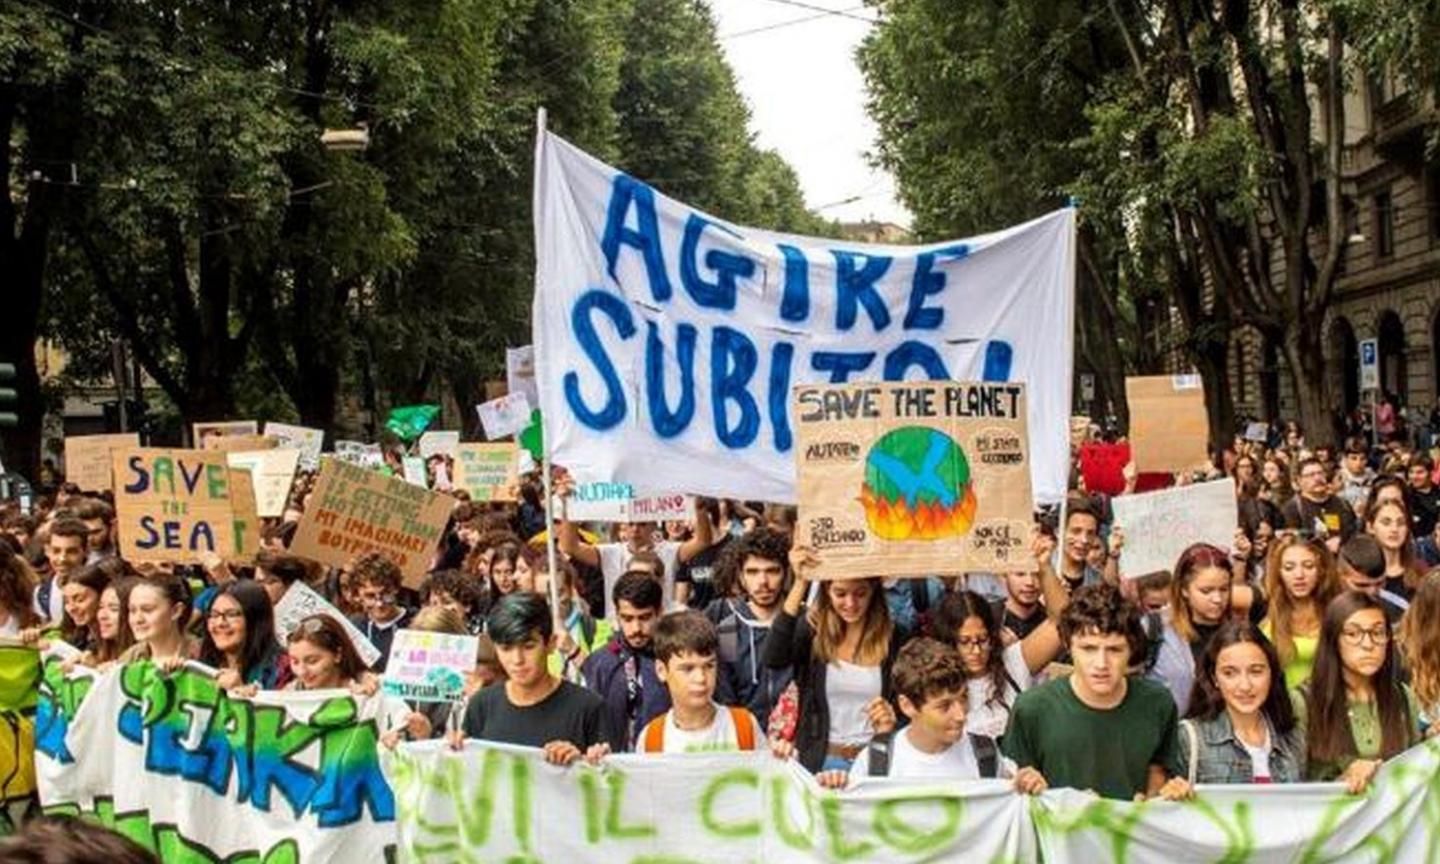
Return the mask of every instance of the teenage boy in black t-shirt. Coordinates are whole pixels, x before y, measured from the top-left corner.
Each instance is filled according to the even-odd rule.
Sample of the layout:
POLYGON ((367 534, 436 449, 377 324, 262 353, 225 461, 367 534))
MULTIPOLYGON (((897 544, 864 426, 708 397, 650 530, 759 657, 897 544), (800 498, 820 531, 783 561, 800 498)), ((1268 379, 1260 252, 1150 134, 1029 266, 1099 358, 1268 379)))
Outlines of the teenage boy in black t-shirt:
POLYGON ((605 752, 604 742, 609 738, 602 699, 587 690, 550 674, 547 661, 556 644, 551 614, 543 596, 530 592, 518 592, 505 596, 491 612, 486 625, 507 678, 485 688, 471 697, 466 709, 461 729, 451 734, 451 747, 462 749, 464 737, 542 748, 549 763, 566 766, 583 757, 596 762, 605 752))

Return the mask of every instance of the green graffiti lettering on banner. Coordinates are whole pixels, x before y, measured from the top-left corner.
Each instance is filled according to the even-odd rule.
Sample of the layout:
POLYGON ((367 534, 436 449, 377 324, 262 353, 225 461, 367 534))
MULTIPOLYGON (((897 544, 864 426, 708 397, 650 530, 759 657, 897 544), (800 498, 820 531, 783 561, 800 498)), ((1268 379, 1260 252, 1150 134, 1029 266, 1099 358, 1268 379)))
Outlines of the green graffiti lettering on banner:
POLYGON ((1252 858, 1256 846, 1254 832, 1251 822, 1251 809, 1248 802, 1237 802, 1233 809, 1234 821, 1228 820, 1208 801, 1201 797, 1190 800, 1189 805, 1218 827, 1225 837, 1227 845, 1225 852, 1215 864, 1242 864, 1252 858))
POLYGON ((99 824, 130 840, 155 855, 166 864, 300 864, 301 858, 298 844, 292 839, 283 840, 262 853, 256 850, 246 850, 223 856, 197 841, 184 837, 175 826, 167 824, 153 826, 147 810, 116 813, 112 799, 98 797, 89 811, 72 804, 45 808, 45 815, 79 818, 99 824))
POLYGON ((1070 818, 1062 820, 1049 812, 1037 801, 1030 801, 1030 814, 1038 830, 1064 834, 1088 830, 1094 830, 1108 835, 1112 847, 1111 864, 1126 864, 1133 828, 1141 822, 1149 805, 1144 802, 1130 806, 1124 816, 1116 816, 1116 802, 1102 799, 1089 804, 1070 818))
POLYGON ((792 784, 789 778, 784 776, 773 776, 771 780, 771 793, 770 797, 772 822, 777 834, 785 845, 797 850, 809 850, 813 848, 812 838, 815 830, 814 797, 807 787, 800 785, 802 802, 807 819, 807 826, 801 831, 791 824, 786 807, 787 790, 792 784))
POLYGON ((587 770, 580 774, 580 783, 585 812, 586 838, 591 845, 599 843, 602 838, 625 839, 636 839, 654 836, 657 832, 654 825, 622 825, 622 809, 624 802, 624 791, 627 780, 625 773, 612 768, 605 771, 603 775, 608 789, 608 794, 600 789, 597 771, 587 770))
POLYGON ((845 861, 866 856, 874 852, 875 844, 867 840, 851 842, 844 837, 844 826, 841 813, 842 801, 832 793, 821 799, 820 803, 827 833, 830 843, 830 852, 833 857, 845 861))
POLYGON ((521 847, 527 854, 530 850, 531 806, 530 808, 531 781, 530 766, 528 761, 523 759, 513 759, 511 766, 512 798, 512 811, 514 823, 515 836, 521 847))
POLYGON ((952 842, 959 831, 964 804, 959 798, 950 796, 918 796, 891 799, 881 802, 875 807, 872 823, 875 831, 881 841, 896 851, 906 854, 917 855, 935 851, 952 842), (898 810, 907 805, 927 802, 938 805, 944 818, 940 825, 928 829, 919 829, 899 816, 898 810))
POLYGON ((738 769, 719 775, 707 785, 700 798, 700 816, 702 825, 713 834, 724 838, 737 839, 757 837, 761 832, 760 820, 734 823, 722 823, 717 820, 713 811, 715 802, 722 792, 732 785, 741 785, 758 791, 760 782, 758 773, 749 769, 738 769))

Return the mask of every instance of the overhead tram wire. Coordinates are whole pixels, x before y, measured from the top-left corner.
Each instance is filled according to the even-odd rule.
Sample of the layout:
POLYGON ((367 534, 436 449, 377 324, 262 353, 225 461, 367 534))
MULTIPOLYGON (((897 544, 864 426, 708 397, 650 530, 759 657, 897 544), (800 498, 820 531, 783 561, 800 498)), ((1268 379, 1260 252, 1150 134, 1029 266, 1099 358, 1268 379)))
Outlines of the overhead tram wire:
POLYGON ((835 9, 796 0, 767 0, 767 2, 803 9, 825 15, 846 18, 872 25, 878 23, 878 19, 866 17, 854 14, 852 10, 835 9))
POLYGON ((717 35, 717 41, 727 41, 759 34, 834 17, 838 14, 844 14, 864 10, 864 4, 833 12, 822 12, 797 18, 724 34, 717 35))

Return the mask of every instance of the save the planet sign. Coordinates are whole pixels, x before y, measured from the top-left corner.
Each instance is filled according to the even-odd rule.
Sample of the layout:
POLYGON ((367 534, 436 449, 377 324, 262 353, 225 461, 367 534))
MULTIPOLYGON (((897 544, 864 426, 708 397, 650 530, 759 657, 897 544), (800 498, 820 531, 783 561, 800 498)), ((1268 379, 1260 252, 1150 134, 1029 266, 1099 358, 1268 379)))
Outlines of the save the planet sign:
POLYGON ((1033 507, 1028 457, 1024 384, 980 382, 895 382, 830 386, 802 386, 792 390, 799 489, 798 541, 818 552, 820 578, 953 574, 971 571, 998 572, 1035 569, 1028 549, 1033 507))

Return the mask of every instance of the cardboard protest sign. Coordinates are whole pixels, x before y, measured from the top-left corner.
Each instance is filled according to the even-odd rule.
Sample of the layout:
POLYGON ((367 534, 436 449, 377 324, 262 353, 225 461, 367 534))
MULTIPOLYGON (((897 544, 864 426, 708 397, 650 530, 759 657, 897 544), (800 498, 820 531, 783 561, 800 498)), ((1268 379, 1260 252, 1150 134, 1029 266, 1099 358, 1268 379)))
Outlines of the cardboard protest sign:
POLYGON ((274 609, 276 637, 282 646, 286 646, 290 632, 303 620, 311 615, 326 614, 341 624, 360 657, 367 667, 373 666, 380 658, 380 652, 342 613, 322 596, 307 585, 297 581, 290 586, 274 609))
POLYGON ((506 380, 507 388, 510 393, 523 393, 529 401, 530 406, 539 406, 538 390, 535 378, 534 347, 528 345, 518 348, 506 348, 506 380))
POLYGON ((1139 471, 1149 472, 1158 471, 1177 472, 1189 470, 1208 459, 1208 419, 1205 406, 1203 386, 1198 375, 1127 377, 1126 390, 1130 413, 1130 440, 1133 459, 1139 471))
POLYGON ((258 549, 262 525, 256 503, 256 495, 250 470, 232 468, 229 472, 231 491, 234 533, 234 549, 223 557, 228 563, 246 565, 251 564, 258 549))
POLYGON ((1080 445, 1079 460, 1086 491, 1093 493, 1098 492, 1113 496, 1123 494, 1125 487, 1124 468, 1131 460, 1131 448, 1128 442, 1109 443, 1101 441, 1090 441, 1080 445))
POLYGON ((225 453, 199 450, 129 448, 112 451, 116 515, 121 557, 132 562, 201 563, 209 553, 228 558, 238 553, 230 472, 225 453))
POLYGON ((1224 549, 1232 547, 1238 522, 1236 493, 1233 478, 1181 486, 1142 494, 1121 495, 1111 500, 1115 525, 1123 530, 1125 541, 1119 567, 1125 577, 1135 578, 1155 572, 1171 570, 1184 549, 1195 543, 1208 543, 1224 549))
POLYGON ((416 588, 424 577, 455 502, 453 498, 333 458, 324 459, 310 504, 299 524, 290 548, 292 554, 339 567, 360 554, 376 551, 386 554, 400 567, 407 587, 416 588))
POLYGON ((1024 384, 955 382, 894 382, 890 383, 799 387, 792 390, 800 496, 796 541, 816 550, 821 560, 819 578, 932 575, 976 571, 1034 570, 1036 564, 1027 551, 1033 510, 1030 482, 1024 384))
POLYGON ((475 669, 479 637, 426 631, 403 629, 396 632, 382 680, 383 692, 418 702, 455 702, 462 700, 466 673, 475 669))
POLYGON ((341 461, 364 468, 373 470, 384 466, 384 459, 381 447, 378 443, 368 443, 338 439, 335 443, 335 457, 341 461))
POLYGON ((565 505, 568 519, 579 522, 659 522, 680 520, 687 521, 694 519, 694 500, 692 496, 678 494, 662 495, 638 495, 631 484, 610 482, 578 482, 565 505))
POLYGON ((418 456, 405 456, 402 460, 402 470, 405 481, 420 487, 429 488, 428 477, 425 460, 418 456))
POLYGON ((1244 436, 1244 440, 1252 442, 1264 443, 1268 441, 1269 435, 1269 429, 1268 425, 1262 422, 1253 422, 1248 424, 1244 436))
POLYGON ((454 458, 460 439, 460 432, 455 430, 430 430, 421 435, 418 444, 419 456, 426 461, 432 456, 437 454, 454 458))
POLYGON ((492 441, 516 434, 528 426, 532 408, 527 396, 522 392, 514 392, 475 407, 483 430, 487 438, 492 441))
POLYGON ((536 368, 549 458, 582 477, 633 483, 641 493, 669 492, 784 503, 797 501, 795 419, 787 396, 792 387, 842 381, 973 380, 1026 383, 1031 487, 1041 502, 1057 503, 1065 497, 1071 464, 1067 425, 1072 405, 1077 209, 1069 207, 993 233, 917 246, 880 245, 780 234, 711 217, 596 159, 554 134, 537 135, 534 209, 536 265, 532 321, 536 368))
POLYGON ((286 449, 227 452, 228 465, 233 469, 243 469, 249 472, 254 486, 257 512, 260 517, 279 517, 283 515, 300 456, 300 450, 286 449))
POLYGON ((138 448, 140 444, 138 433, 122 433, 71 437, 66 437, 64 443, 65 479, 69 482, 74 483, 84 492, 95 492, 108 491, 113 488, 111 451, 115 448, 138 448))
POLYGON ((310 471, 318 470, 320 455, 323 449, 324 435, 323 430, 281 423, 267 422, 264 429, 265 436, 276 440, 278 448, 291 448, 300 450, 299 468, 310 471))
POLYGON ((224 421, 198 422, 192 424, 192 437, 194 449, 211 449, 206 442, 215 439, 234 436, 254 436, 259 434, 259 421, 249 420, 243 421, 224 421))
POLYGON ((467 491, 475 501, 511 501, 516 500, 509 490, 518 480, 516 445, 512 442, 496 443, 466 443, 459 446, 455 463, 454 487, 467 491))
POLYGON ((204 440, 202 449, 223 452, 253 452, 277 448, 278 440, 260 435, 229 435, 227 436, 210 436, 204 440))

